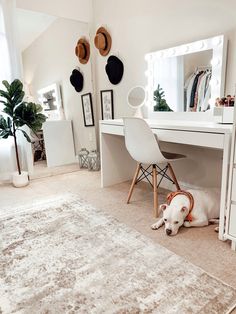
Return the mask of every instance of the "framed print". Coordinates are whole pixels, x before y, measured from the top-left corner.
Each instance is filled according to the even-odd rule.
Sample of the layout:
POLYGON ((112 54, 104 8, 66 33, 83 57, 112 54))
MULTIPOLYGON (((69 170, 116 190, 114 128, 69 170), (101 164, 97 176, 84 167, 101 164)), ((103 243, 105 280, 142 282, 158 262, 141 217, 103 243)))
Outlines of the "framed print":
POLYGON ((82 102, 83 114, 84 120, 84 124, 86 127, 90 126, 94 126, 94 117, 93 113, 92 98, 91 93, 88 93, 81 96, 82 102))
POLYGON ((99 93, 101 93, 101 106, 102 120, 114 119, 113 99, 113 90, 103 90, 99 93))

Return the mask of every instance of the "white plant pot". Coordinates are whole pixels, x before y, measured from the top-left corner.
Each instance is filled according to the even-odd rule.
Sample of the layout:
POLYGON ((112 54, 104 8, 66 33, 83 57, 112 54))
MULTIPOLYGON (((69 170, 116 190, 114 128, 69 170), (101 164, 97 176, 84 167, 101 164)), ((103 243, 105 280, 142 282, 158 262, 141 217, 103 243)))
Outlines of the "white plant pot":
POLYGON ((18 172, 14 172, 12 176, 12 182, 13 186, 18 188, 19 187, 23 187, 28 185, 29 184, 29 180, 28 173, 29 172, 23 171, 22 170, 20 176, 18 172))

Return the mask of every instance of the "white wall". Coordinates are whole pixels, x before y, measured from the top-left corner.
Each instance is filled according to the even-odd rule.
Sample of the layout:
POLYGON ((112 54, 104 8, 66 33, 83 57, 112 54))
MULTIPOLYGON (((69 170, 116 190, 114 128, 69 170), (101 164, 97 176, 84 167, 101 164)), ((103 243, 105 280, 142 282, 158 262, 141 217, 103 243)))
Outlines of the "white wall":
MULTIPOLYGON (((113 39, 111 53, 117 55, 124 62, 124 74, 123 79, 119 85, 115 86, 109 83, 104 69, 107 58, 100 56, 96 50, 96 80, 97 94, 102 89, 114 89, 114 105, 115 119, 132 113, 126 102, 126 97, 130 88, 136 85, 146 85, 146 78, 144 74, 146 67, 144 57, 146 53, 210 37, 224 33, 228 36, 229 44, 226 83, 226 93, 233 93, 236 81, 236 60, 234 56, 236 48, 236 21, 235 17, 236 7, 236 1, 232 0, 177 0, 136 0, 131 1, 119 0, 93 0, 94 14, 93 34, 99 26, 104 25, 110 32, 113 39)), ((187 161, 174 165, 179 179, 189 184, 203 186, 219 186, 220 182, 222 152, 186 146, 165 144, 164 148, 174 151, 178 151, 188 156, 187 161)))
POLYGON ((58 17, 61 17, 73 19, 84 22, 88 22, 91 20, 92 8, 92 0, 16 0, 17 6, 19 8, 46 13, 50 15, 54 15, 58 17))
POLYGON ((236 60, 233 56, 233 52, 236 48, 236 21, 235 17, 236 7, 236 1, 232 0, 181 0, 177 1, 169 0, 135 0, 130 1, 120 0, 93 0, 94 14, 93 34, 100 25, 106 25, 111 34, 113 40, 111 53, 119 56, 124 63, 124 76, 122 82, 116 86, 111 85, 108 80, 104 68, 107 59, 96 53, 97 83, 98 90, 108 88, 114 88, 115 106, 115 117, 120 117, 131 112, 126 103, 126 95, 130 88, 135 85, 146 85, 146 79, 144 75, 146 68, 144 57, 146 53, 209 37, 219 34, 224 33, 228 35, 229 41, 228 67, 226 85, 226 93, 234 92, 234 85, 236 81, 236 60))
MULTIPOLYGON (((92 92, 91 65, 89 61, 86 65, 80 64, 74 52, 75 46, 78 40, 82 36, 88 36, 88 28, 87 24, 72 20, 59 18, 50 25, 48 29, 37 38, 22 54, 23 60, 24 79, 30 86, 31 90, 36 102, 38 98, 37 91, 55 82, 59 82, 61 86, 63 103, 66 118, 72 120, 76 153, 83 147, 90 149, 96 148, 95 139, 95 127, 84 127, 81 99, 81 94, 92 92), (77 93, 74 89, 69 80, 72 70, 79 66, 84 76, 84 87, 81 93, 77 93)), ((60 139, 57 139, 59 146, 60 144, 60 139)))

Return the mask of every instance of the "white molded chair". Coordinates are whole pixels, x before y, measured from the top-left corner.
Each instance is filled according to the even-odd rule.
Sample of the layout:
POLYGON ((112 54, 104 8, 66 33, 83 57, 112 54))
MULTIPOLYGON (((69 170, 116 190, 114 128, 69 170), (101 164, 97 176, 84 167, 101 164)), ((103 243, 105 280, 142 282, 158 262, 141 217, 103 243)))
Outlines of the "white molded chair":
POLYGON ((148 125, 145 120, 138 118, 131 117, 133 118, 123 118, 124 124, 124 129, 125 141, 126 147, 132 158, 138 162, 137 166, 129 192, 128 196, 127 203, 130 201, 134 187, 134 185, 145 178, 151 184, 153 188, 154 198, 154 214, 156 218, 158 215, 158 199, 157 190, 161 182, 164 177, 169 180, 176 185, 177 190, 181 190, 172 167, 170 162, 178 160, 187 157, 179 154, 163 152, 160 149, 157 136, 154 134, 148 125), (160 175, 160 179, 157 185, 157 176, 160 175), (164 169, 159 166, 160 164, 165 164, 164 169), (152 176, 152 183, 149 179, 149 176, 152 176), (169 169, 170 176, 166 173, 169 169), (145 169, 143 165, 148 165, 145 169), (152 166, 152 170, 150 169, 152 166), (139 174, 141 170, 141 174, 139 174))

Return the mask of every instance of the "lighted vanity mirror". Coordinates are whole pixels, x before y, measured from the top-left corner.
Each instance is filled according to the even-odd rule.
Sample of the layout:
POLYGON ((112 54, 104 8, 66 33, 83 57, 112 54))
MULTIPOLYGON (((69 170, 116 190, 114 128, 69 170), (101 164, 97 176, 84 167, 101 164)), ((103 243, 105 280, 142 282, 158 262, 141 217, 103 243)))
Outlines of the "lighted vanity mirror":
POLYGON ((48 117, 49 120, 57 120, 63 118, 61 117, 62 107, 62 103, 61 96, 60 87, 58 83, 54 83, 38 91, 38 99, 40 103, 42 106, 44 114, 48 117))
POLYGON ((224 94, 225 69, 226 59, 226 41, 223 35, 215 37, 167 49, 150 53, 145 56, 148 66, 146 73, 148 80, 148 84, 147 88, 148 94, 149 116, 155 117, 158 112, 162 111, 185 112, 206 112, 213 108, 214 104, 216 98, 224 94))

